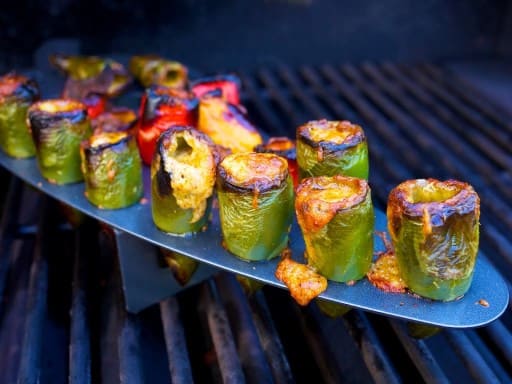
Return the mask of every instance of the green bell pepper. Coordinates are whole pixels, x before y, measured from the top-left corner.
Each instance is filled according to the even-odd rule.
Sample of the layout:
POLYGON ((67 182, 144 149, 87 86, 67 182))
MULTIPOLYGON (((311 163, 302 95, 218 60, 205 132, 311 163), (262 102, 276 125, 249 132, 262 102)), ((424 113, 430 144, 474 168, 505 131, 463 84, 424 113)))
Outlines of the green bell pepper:
POLYGON ((170 269, 177 282, 184 287, 188 283, 199 266, 199 262, 193 259, 178 252, 173 251, 162 248, 160 250, 165 262, 170 269))
POLYGON ((366 138, 362 128, 347 121, 334 121, 321 120, 317 121, 311 121, 297 128, 297 144, 296 154, 300 178, 320 176, 333 176, 338 174, 367 179, 369 171, 368 152, 366 138))
POLYGON ((230 252, 245 260, 250 261, 268 260, 278 255, 287 245, 289 232, 293 216, 293 184, 289 173, 286 159, 273 154, 263 153, 238 153, 227 156, 220 164, 218 168, 217 186, 221 227, 225 246, 230 252))
POLYGON ((152 215, 155 225, 161 230, 169 233, 182 234, 197 232, 203 229, 207 224, 210 211, 215 180, 215 172, 217 161, 216 151, 213 143, 207 136, 191 127, 174 126, 160 135, 151 166, 152 215))
POLYGON ((36 156, 41 173, 48 181, 58 184, 65 184, 84 180, 80 164, 80 143, 92 134, 92 129, 87 114, 86 106, 80 102, 74 100, 55 99, 37 102, 28 109, 28 118, 36 149, 36 156))
POLYGON ((303 234, 308 264, 328 279, 339 282, 349 282, 362 278, 370 268, 373 254, 373 237, 374 215, 370 189, 367 182, 362 179, 338 175, 331 177, 324 176, 304 179, 298 186, 295 206, 298 222, 303 234))
POLYGON ((139 201, 143 194, 142 173, 142 167, 137 145, 134 136, 124 132, 104 132, 92 136, 87 140, 83 141, 80 148, 81 164, 85 182, 85 194, 88 200, 97 207, 104 209, 116 209, 126 207, 139 201))
POLYGON ((25 158, 35 156, 35 147, 26 122, 26 116, 28 108, 31 104, 39 99, 39 91, 37 83, 33 80, 29 79, 24 76, 13 73, 10 73, 0 78, 0 146, 3 151, 10 156, 18 158, 25 158))
POLYGON ((480 214, 479 197, 469 184, 453 180, 443 182, 433 179, 407 180, 393 189, 390 194, 387 207, 388 227, 402 276, 408 287, 414 292, 425 297, 438 300, 449 301, 461 297, 470 288, 479 242, 479 218, 480 214))
POLYGON ((146 88, 152 85, 159 85, 175 89, 185 89, 188 82, 188 70, 186 66, 176 61, 172 61, 153 55, 144 55, 140 56, 133 56, 130 60, 129 69, 133 76, 146 88))

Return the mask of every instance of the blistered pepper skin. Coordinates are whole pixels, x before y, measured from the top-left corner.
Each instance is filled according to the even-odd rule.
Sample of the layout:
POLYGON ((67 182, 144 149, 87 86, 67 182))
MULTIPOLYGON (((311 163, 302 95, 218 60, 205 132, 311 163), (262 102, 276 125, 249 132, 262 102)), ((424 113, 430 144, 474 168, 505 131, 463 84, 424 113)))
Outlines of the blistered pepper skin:
POLYGON ((174 234, 185 234, 199 232, 207 226, 211 209, 213 189, 215 178, 216 156, 213 144, 207 136, 190 127, 179 126, 166 131, 160 136, 151 166, 151 180, 152 214, 155 225, 162 231, 174 234), (169 161, 165 158, 175 158, 177 163, 184 164, 186 169, 184 174, 177 168, 169 169, 169 161), (200 169, 201 175, 200 180, 188 176, 194 171, 192 168, 200 169), (181 140, 181 144, 172 149, 172 143, 181 140), (184 202, 193 195, 192 203, 184 202), (192 184, 196 181, 202 185, 192 184), (187 152, 189 155, 180 155, 187 152), (183 181, 181 185, 175 184, 183 181), (169 154, 171 147, 173 152, 169 154), (188 160, 183 158, 188 156, 188 160))
POLYGON ((36 82, 23 76, 11 73, 0 78, 0 147, 7 155, 17 158, 25 158, 35 156, 35 147, 26 122, 26 117, 27 111, 31 104, 39 99, 39 90, 36 82))
POLYGON ((226 248, 235 255, 247 261, 254 261, 269 260, 277 256, 288 245, 288 232, 292 221, 293 211, 293 183, 289 176, 281 188, 258 194, 256 205, 254 201, 254 193, 248 192, 241 194, 227 188, 221 182, 218 185, 219 211, 224 241, 226 248))
POLYGON ((87 199, 94 205, 102 209, 117 209, 129 206, 139 201, 143 194, 142 173, 142 166, 136 142, 132 135, 128 135, 114 142, 94 147, 82 144, 81 152, 82 166, 85 182, 85 191, 87 199))
POLYGON ((444 182, 432 179, 406 181, 391 191, 388 203, 388 227, 397 258, 401 274, 409 289, 421 296, 436 300, 449 301, 456 299, 465 294, 471 285, 479 242, 479 197, 469 184, 451 180, 444 182))
POLYGON ((364 180, 337 175, 332 178, 328 177, 309 178, 302 181, 297 190, 296 209, 299 225, 302 231, 304 239, 308 264, 328 279, 337 282, 348 282, 358 280, 365 276, 371 265, 373 250, 374 213, 370 190, 364 180), (330 183, 352 183, 357 186, 357 199, 350 203, 340 205, 324 201, 319 197, 310 197, 311 191, 331 188, 330 183))
POLYGON ((36 146, 36 157, 41 174, 50 182, 58 184, 66 184, 84 180, 81 169, 80 144, 92 134, 91 124, 87 116, 87 110, 85 105, 77 101, 57 99, 43 101, 33 104, 28 111, 28 117, 34 142, 36 146))
POLYGON ((234 185, 232 181, 238 175, 233 175, 232 172, 220 166, 217 179, 217 188, 219 203, 219 210, 222 233, 225 247, 233 254, 246 261, 253 261, 268 260, 278 255, 287 245, 289 232, 293 216, 293 184, 288 172, 286 160, 272 154, 264 154, 249 153, 229 155, 221 164, 225 164, 230 159, 244 157, 255 157, 254 163, 264 168, 272 161, 278 162, 282 172, 280 176, 265 178, 261 178, 262 184, 254 182, 249 170, 247 185, 242 187, 234 185))
POLYGON ((307 177, 324 176, 333 176, 338 174, 365 179, 368 179, 369 169, 367 141, 361 127, 344 121, 338 122, 332 121, 320 120, 310 122, 298 128, 297 133, 297 161, 299 168, 299 172, 300 180, 307 177), (342 131, 347 130, 350 132, 339 142, 332 141, 326 138, 320 139, 315 139, 310 131, 311 127, 335 131, 342 131))

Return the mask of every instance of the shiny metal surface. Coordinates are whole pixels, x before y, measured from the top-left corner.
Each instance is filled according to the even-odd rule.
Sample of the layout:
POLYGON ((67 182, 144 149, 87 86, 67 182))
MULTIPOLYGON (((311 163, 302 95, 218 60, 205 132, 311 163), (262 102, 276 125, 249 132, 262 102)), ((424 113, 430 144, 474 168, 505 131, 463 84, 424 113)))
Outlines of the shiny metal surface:
MULTIPOLYGON (((149 169, 144 169, 145 197, 147 201, 124 209, 109 211, 99 209, 91 205, 83 194, 84 188, 82 183, 64 186, 53 185, 41 177, 34 159, 17 160, 0 153, 0 164, 34 187, 59 200, 83 212, 120 230, 152 244, 180 252, 206 264, 256 279, 264 283, 285 288, 283 284, 275 278, 274 274, 278 260, 256 263, 248 263, 237 258, 225 250, 221 244, 222 239, 217 212, 214 212, 212 221, 207 230, 197 235, 186 237, 170 236, 159 231, 154 225, 151 218, 149 188, 149 169)), ((383 292, 375 288, 365 279, 351 286, 331 282, 321 297, 333 301, 376 313, 403 319, 445 327, 462 328, 482 326, 499 317, 506 308, 508 301, 508 292, 506 284, 498 272, 490 264, 484 255, 479 254, 472 286, 467 294, 460 300, 448 303, 436 302, 415 297, 408 294, 392 294, 383 292), (490 305, 484 307, 478 303, 482 298, 490 305)), ((299 228, 294 224, 290 236, 290 246, 294 259, 301 260, 304 248, 302 237, 299 228)), ((376 230, 386 230, 385 214, 376 210, 376 230)), ((382 250, 382 243, 376 239, 376 250, 382 250)), ((137 250, 134 246, 132 252, 137 250)))

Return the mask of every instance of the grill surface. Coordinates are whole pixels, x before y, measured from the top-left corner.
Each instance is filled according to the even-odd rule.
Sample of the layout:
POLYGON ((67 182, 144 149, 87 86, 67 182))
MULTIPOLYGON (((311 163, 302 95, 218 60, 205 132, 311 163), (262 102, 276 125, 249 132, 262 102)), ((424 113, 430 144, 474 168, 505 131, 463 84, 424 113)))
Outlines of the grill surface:
MULTIPOLYGON (((36 383, 88 383, 233 382, 310 382, 313 376, 317 382, 511 382, 512 305, 502 318, 485 327, 468 331, 446 330, 424 341, 407 336, 407 324, 354 310, 337 321, 323 316, 314 304, 300 309, 284 291, 267 287, 248 298, 232 275, 221 274, 135 316, 123 311, 120 278, 111 234, 92 221, 75 231, 55 215, 57 204, 1 171, 2 182, 9 187, 4 198, 1 226, 0 288, 3 298, 0 307, 0 370, 3 382, 36 383)), ((511 232, 512 159, 511 154, 512 116, 485 100, 478 92, 434 65, 400 66, 392 64, 367 64, 362 66, 280 67, 242 74, 245 88, 245 104, 257 124, 269 134, 293 136, 296 125, 313 118, 343 118, 362 124, 367 134, 370 146, 371 176, 375 203, 383 209, 390 189, 404 179, 420 177, 455 178, 473 183, 482 198, 481 247, 507 279, 510 292, 512 279, 511 232)))

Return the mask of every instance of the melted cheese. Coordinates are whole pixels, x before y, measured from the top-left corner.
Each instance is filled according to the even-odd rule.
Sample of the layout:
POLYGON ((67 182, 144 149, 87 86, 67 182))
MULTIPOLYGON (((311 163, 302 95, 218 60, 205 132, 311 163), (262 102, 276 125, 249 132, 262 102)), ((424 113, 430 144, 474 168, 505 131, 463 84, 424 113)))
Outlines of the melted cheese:
POLYGON ((315 142, 320 142, 324 141, 338 144, 342 144, 350 137, 361 131, 360 127, 345 121, 330 121, 322 120, 311 122, 306 125, 311 140, 315 142))
POLYGON ((249 187, 253 184, 279 185, 283 181, 287 174, 288 164, 285 159, 273 154, 263 153, 239 153, 228 156, 222 161, 221 165, 229 176, 229 182, 233 185, 243 188, 249 187))
POLYGON ((171 185, 175 199, 179 207, 183 209, 193 209, 192 223, 196 222, 203 216, 207 206, 207 200, 212 194, 215 181, 215 160, 209 143, 193 136, 189 131, 182 131, 173 135, 164 157, 164 167, 166 172, 170 173, 171 177, 171 185))

